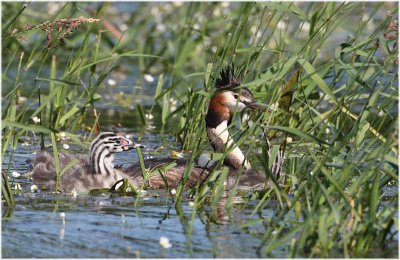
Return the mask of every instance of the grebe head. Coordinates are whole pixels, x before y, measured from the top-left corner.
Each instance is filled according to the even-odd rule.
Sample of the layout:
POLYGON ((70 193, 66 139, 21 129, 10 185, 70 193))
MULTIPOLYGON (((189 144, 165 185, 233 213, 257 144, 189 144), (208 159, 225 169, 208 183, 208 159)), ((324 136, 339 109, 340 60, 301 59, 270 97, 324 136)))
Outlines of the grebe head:
POLYGON ((251 91, 245 87, 240 87, 239 75, 235 71, 233 66, 221 70, 220 77, 216 81, 216 86, 217 90, 213 97, 210 100, 208 112, 206 118, 207 127, 212 127, 214 128, 224 121, 229 121, 234 113, 242 111, 247 108, 254 109, 261 111, 265 111, 265 105, 257 104, 251 91))
POLYGON ((210 103, 216 102, 228 108, 230 113, 232 114, 236 112, 240 112, 247 108, 262 110, 263 111, 262 105, 257 104, 251 91, 247 88, 244 87, 239 89, 233 90, 222 91, 214 95, 210 103))
POLYGON ((109 174, 114 171, 114 167, 113 163, 114 157, 114 153, 126 151, 137 148, 138 146, 128 139, 122 136, 115 134, 111 132, 102 132, 93 140, 90 149, 90 161, 92 169, 98 174, 109 174))
POLYGON ((131 150, 137 147, 132 141, 124 137, 111 132, 102 132, 92 141, 91 150, 95 150, 93 149, 100 150, 106 150, 110 153, 114 153, 126 151, 131 150))

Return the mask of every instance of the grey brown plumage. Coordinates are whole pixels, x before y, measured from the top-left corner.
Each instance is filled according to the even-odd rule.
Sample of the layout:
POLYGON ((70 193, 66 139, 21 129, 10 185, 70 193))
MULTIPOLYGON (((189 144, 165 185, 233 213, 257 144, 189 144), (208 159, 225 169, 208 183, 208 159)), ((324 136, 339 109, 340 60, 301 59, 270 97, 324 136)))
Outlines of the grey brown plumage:
MULTIPOLYGON (((58 189, 61 192, 71 192, 74 190, 77 192, 82 192, 100 188, 109 188, 119 180, 125 178, 130 178, 120 170, 115 168, 113 163, 114 157, 114 153, 134 149, 135 147, 131 141, 121 136, 108 132, 98 134, 92 142, 90 149, 90 156, 74 155, 63 153, 59 153, 60 170, 64 169, 73 159, 77 161, 59 178, 58 189)), ((33 181, 39 188, 50 191, 55 191, 56 187, 56 171, 55 160, 52 152, 46 151, 41 151, 36 157, 33 162, 33 169, 28 175, 32 176, 33 181)))
MULTIPOLYGON (((188 161, 185 159, 162 158, 162 159, 155 158, 144 160, 146 170, 147 169, 153 169, 160 166, 167 165, 174 162, 177 164, 174 168, 162 173, 167 181, 167 185, 161 175, 157 174, 149 178, 147 182, 143 184, 144 181, 139 163, 137 163, 124 170, 125 173, 135 180, 135 184, 141 187, 155 189, 173 188, 177 188, 187 166, 188 161)), ((229 173, 224 188, 229 190, 233 188, 238 178, 239 178, 237 188, 243 190, 261 190, 270 187, 272 184, 271 180, 267 182, 266 174, 256 171, 242 171, 241 176, 239 176, 240 172, 241 171, 229 166, 229 173)), ((211 169, 195 166, 192 170, 186 183, 185 188, 193 188, 198 184, 202 184, 211 173, 211 169)))

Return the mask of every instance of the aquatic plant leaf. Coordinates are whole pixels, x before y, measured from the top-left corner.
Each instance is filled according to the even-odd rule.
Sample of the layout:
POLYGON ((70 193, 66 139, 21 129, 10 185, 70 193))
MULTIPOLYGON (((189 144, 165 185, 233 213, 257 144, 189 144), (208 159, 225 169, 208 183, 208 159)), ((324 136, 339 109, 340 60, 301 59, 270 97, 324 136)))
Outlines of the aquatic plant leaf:
POLYGON ((4 129, 6 127, 11 127, 23 129, 23 130, 37 132, 51 134, 49 133, 54 133, 55 131, 49 128, 38 125, 32 124, 25 124, 16 122, 12 122, 8 120, 2 120, 2 129, 4 129))
POLYGON ((278 10, 280 11, 288 14, 293 15, 302 20, 308 21, 309 20, 307 15, 299 8, 293 3, 287 2, 280 3, 270 2, 263 2, 263 6, 264 5, 270 9, 274 10, 278 10))
POLYGON ((330 99, 333 103, 338 104, 338 101, 333 92, 326 83, 319 75, 316 71, 314 67, 307 61, 304 59, 299 59, 298 62, 310 76, 321 89, 324 93, 328 95, 330 99))
POLYGON ((41 81, 53 83, 58 83, 62 85, 69 86, 82 86, 82 84, 81 83, 77 83, 64 80, 57 79, 51 78, 53 79, 47 78, 36 78, 37 81, 41 81))
POLYGON ((154 55, 145 54, 135 53, 137 51, 131 51, 133 52, 129 52, 116 55, 112 55, 106 58, 100 59, 96 61, 83 66, 84 67, 79 68, 79 72, 81 73, 82 71, 87 69, 94 65, 112 60, 117 59, 118 59, 121 57, 138 57, 157 58, 162 58, 162 57, 154 55))
POLYGON ((296 128, 279 126, 267 126, 268 130, 269 129, 277 130, 292 134, 309 141, 314 142, 321 144, 324 144, 329 145, 327 142, 320 139, 307 133, 300 130, 296 128))
POLYGON ((139 115, 140 121, 141 124, 144 125, 146 124, 146 119, 143 107, 141 104, 138 104, 136 107, 137 110, 139 115))
POLYGON ((74 115, 79 111, 80 111, 80 108, 76 107, 78 106, 73 106, 69 111, 60 118, 59 123, 62 126, 64 126, 65 122, 74 115))

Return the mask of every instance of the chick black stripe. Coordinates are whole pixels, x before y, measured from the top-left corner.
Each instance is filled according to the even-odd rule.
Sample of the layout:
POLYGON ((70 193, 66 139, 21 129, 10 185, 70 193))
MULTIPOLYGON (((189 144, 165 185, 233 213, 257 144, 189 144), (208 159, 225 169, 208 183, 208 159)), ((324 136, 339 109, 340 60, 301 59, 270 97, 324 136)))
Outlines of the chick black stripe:
POLYGON ((117 142, 115 141, 106 141, 102 142, 102 144, 117 144, 117 142))
POLYGON ((96 145, 100 142, 103 142, 103 138, 104 139, 108 137, 112 137, 116 136, 115 134, 111 133, 107 134, 101 134, 101 135, 96 138, 98 138, 92 145, 92 147, 98 146, 96 145))
POLYGON ((101 145, 102 145, 101 143, 96 146, 93 145, 91 151, 91 160, 92 166, 94 169, 96 173, 100 173, 100 166, 98 161, 101 156, 102 152, 101 148, 102 149, 101 145))
POLYGON ((95 173, 99 172, 98 171, 98 165, 96 165, 96 154, 98 149, 93 147, 92 145, 91 154, 91 163, 93 170, 94 168, 95 173))
POLYGON ((91 148, 91 160, 92 166, 95 170, 97 172, 100 172, 100 168, 99 170, 98 168, 98 165, 94 164, 96 163, 96 155, 98 147, 100 147, 103 142, 104 144, 104 139, 106 138, 115 136, 115 134, 113 133, 103 133, 105 134, 101 134, 97 137, 98 139, 94 142, 92 143, 91 148), (98 169, 98 171, 96 170, 98 169))
POLYGON ((108 151, 109 147, 103 147, 100 152, 97 158, 98 163, 97 163, 99 170, 97 173, 102 174, 107 174, 107 176, 110 176, 111 174, 112 168, 111 170, 105 162, 105 159, 110 157, 113 155, 108 151), (102 172, 101 168, 102 164, 104 167, 105 172, 106 173, 102 172))
POLYGON ((100 162, 102 154, 106 151, 107 148, 106 147, 102 147, 96 159, 97 159, 97 164, 99 168, 99 171, 97 173, 101 174, 100 168, 100 164, 101 162, 104 166, 105 165, 104 162, 105 161, 100 162))
MULTIPOLYGON (((111 174, 111 172, 109 168, 108 168, 106 163, 105 162, 105 158, 110 156, 110 154, 106 154, 103 159, 102 162, 104 170, 104 172, 102 169, 99 173, 102 175, 110 176, 111 174)), ((99 166, 101 166, 100 164, 99 166)), ((101 167, 99 168, 101 169, 101 167)))

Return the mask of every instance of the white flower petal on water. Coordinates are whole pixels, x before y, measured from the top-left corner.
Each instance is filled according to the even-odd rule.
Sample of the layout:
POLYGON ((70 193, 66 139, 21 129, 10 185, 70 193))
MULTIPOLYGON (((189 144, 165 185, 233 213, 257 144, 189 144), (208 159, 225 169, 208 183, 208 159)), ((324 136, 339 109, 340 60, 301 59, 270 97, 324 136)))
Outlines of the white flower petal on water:
POLYGON ((176 190, 174 189, 172 189, 171 192, 172 195, 175 195, 176 194, 176 190))
POLYGON ((161 247, 166 248, 171 248, 172 246, 172 245, 167 237, 161 236, 159 242, 161 247))
POLYGON ((287 145, 288 144, 292 143, 293 140, 292 137, 287 137, 286 140, 287 145))
POLYGON ((14 186, 14 190, 22 190, 22 189, 19 183, 16 183, 14 186))
POLYGON ((60 215, 61 220, 63 224, 64 226, 65 224, 65 213, 63 212, 61 212, 60 215))
POLYGON ((69 145, 67 144, 63 144, 63 148, 67 150, 69 149, 69 145))
POLYGON ((189 201, 188 203, 189 207, 194 207, 194 205, 195 205, 193 201, 189 201))
POLYGON ((38 186, 36 185, 32 185, 31 188, 31 192, 37 192, 38 188, 38 186))
POLYGON ((117 82, 113 79, 108 79, 107 84, 111 86, 115 86, 117 82))
POLYGON ((39 118, 35 116, 35 117, 32 118, 33 122, 36 123, 40 123, 40 118, 39 118))
POLYGON ((12 177, 16 178, 20 177, 21 174, 15 171, 12 172, 12 177))
POLYGON ((144 77, 144 79, 148 82, 153 82, 155 80, 153 76, 149 74, 145 74, 144 77))

